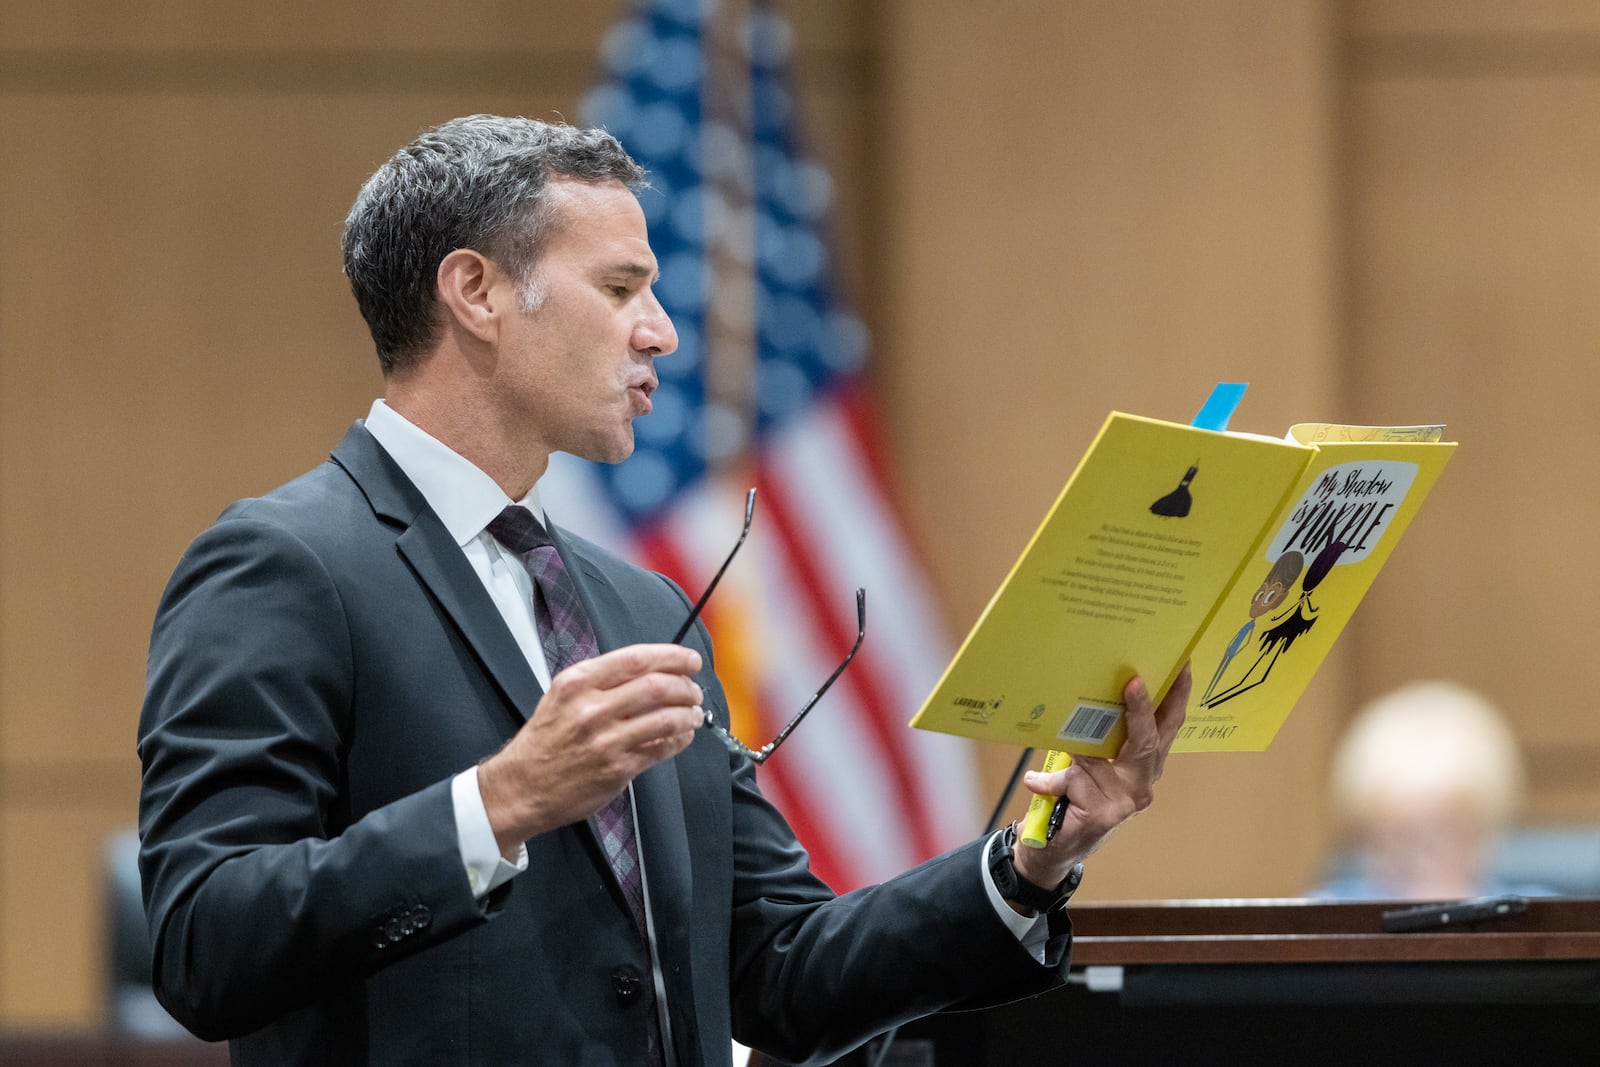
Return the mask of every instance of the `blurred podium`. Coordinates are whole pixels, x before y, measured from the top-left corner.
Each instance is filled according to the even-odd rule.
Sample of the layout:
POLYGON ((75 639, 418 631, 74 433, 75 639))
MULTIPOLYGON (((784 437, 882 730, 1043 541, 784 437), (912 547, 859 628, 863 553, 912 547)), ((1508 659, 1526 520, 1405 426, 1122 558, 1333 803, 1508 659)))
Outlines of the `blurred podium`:
MULTIPOLYGON (((1600 1062, 1595 1036, 1600 1019, 1600 899, 1532 898, 1525 913, 1448 932, 1385 934, 1380 927, 1382 913, 1401 904, 1290 901, 1200 901, 1074 906, 1073 978, 1065 989, 986 1011, 944 1014, 906 1026, 877 1062, 875 1043, 838 1062, 851 1067, 950 1067, 1079 1065, 1173 1065, 1510 1063, 1557 1064, 1600 1062)), ((226 1046, 149 1041, 125 1036, 34 1038, 0 1036, 0 1063, 29 1067, 204 1067, 228 1062, 226 1046)))
MULTIPOLYGON (((1595 1036, 1600 1019, 1600 899, 1530 898, 1526 912, 1446 932, 1392 934, 1382 933, 1381 914, 1405 904, 1290 901, 1200 901, 1074 906, 1073 978, 1066 988, 1001 1008, 931 1017, 902 1029, 883 1057, 881 1067, 970 1067, 989 1065, 1310 1064, 1527 1063, 1550 1064, 1600 1062, 1595 1036)), ((876 1064, 876 1043, 839 1063, 876 1064)))

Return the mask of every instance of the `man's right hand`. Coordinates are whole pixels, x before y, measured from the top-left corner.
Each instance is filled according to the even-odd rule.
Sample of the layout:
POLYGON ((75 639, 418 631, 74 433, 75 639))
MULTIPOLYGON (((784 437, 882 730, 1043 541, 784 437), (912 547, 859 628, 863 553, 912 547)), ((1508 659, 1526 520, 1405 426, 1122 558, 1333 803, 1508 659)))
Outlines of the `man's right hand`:
POLYGON ((558 673, 528 721, 501 750, 478 765, 478 780, 485 808, 502 854, 512 858, 523 843, 541 833, 583 820, 604 806, 647 768, 686 749, 703 721, 703 691, 691 676, 702 667, 699 652, 676 644, 632 645, 580 662, 558 673))

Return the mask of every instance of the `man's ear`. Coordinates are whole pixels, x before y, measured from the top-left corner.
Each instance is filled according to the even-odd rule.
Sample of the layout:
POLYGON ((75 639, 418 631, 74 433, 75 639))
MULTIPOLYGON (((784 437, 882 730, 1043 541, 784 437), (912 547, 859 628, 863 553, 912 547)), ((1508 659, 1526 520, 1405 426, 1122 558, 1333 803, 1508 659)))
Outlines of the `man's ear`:
POLYGON ((439 266, 436 277, 437 293, 449 320, 481 341, 492 342, 497 335, 499 315, 505 310, 503 304, 512 290, 498 283, 505 280, 498 266, 486 256, 472 249, 456 249, 443 258, 439 266))

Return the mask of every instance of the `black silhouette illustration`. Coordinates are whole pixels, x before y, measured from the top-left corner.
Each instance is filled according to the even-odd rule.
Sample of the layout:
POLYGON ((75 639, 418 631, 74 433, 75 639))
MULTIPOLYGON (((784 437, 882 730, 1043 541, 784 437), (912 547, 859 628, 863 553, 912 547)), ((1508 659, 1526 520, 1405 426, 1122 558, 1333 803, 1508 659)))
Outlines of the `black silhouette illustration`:
POLYGON ((1198 472, 1198 464, 1190 466, 1177 487, 1154 502, 1149 509, 1152 513, 1160 516, 1181 518, 1187 516, 1191 509, 1192 499, 1189 487, 1198 472))
POLYGON ((1288 651, 1297 640, 1312 629, 1317 621, 1317 608, 1310 598, 1314 591, 1332 570, 1338 559, 1349 547, 1345 541, 1335 540, 1323 548, 1305 571, 1300 598, 1289 610, 1273 619, 1274 625, 1260 636, 1260 651, 1256 660, 1238 682, 1219 692, 1210 693, 1202 699, 1201 706, 1212 708, 1247 692, 1266 682, 1279 657, 1288 651))

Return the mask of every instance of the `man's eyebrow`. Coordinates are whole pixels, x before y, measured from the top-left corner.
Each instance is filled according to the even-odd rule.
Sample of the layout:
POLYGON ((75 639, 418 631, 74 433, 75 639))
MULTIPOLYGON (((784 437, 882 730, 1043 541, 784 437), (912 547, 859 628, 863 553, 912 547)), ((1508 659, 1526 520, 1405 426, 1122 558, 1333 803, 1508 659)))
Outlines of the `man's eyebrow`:
POLYGON ((623 261, 611 265, 605 269, 604 273, 608 275, 618 275, 633 278, 648 278, 652 285, 659 281, 660 277, 659 269, 638 261, 623 261))

